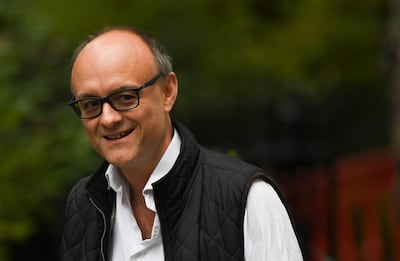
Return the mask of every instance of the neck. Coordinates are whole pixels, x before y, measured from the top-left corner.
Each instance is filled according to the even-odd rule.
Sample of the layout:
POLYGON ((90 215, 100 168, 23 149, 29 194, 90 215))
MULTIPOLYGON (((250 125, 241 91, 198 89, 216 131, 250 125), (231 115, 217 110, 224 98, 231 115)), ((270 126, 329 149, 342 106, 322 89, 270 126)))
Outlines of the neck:
POLYGON ((122 173, 128 182, 131 190, 133 194, 137 195, 141 195, 142 192, 151 175, 163 156, 169 145, 172 139, 173 135, 173 129, 171 124, 171 126, 166 133, 165 137, 162 142, 159 146, 153 153, 149 153, 149 157, 144 157, 133 164, 128 166, 121 167, 120 169, 122 173))

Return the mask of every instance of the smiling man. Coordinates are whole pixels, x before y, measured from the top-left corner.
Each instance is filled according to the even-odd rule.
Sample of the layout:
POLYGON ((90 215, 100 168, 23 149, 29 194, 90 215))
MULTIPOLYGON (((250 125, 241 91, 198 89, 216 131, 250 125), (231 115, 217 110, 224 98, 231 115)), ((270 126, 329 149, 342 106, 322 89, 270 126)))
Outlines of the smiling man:
POLYGON ((150 35, 136 28, 112 27, 102 31, 81 44, 74 53, 71 74, 71 89, 73 96, 70 105, 81 120, 92 147, 106 160, 93 175, 79 181, 72 190, 67 202, 65 227, 61 245, 61 260, 110 260, 117 261, 140 260, 144 261, 171 260, 303 260, 292 224, 277 187, 262 169, 233 158, 210 151, 198 145, 195 139, 186 127, 169 117, 178 93, 178 82, 166 50, 150 35))

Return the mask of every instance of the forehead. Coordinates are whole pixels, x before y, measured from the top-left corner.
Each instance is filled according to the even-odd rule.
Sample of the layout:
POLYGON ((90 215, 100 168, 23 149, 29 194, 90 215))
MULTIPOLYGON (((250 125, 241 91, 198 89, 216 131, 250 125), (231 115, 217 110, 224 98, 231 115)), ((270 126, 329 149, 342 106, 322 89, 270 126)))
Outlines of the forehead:
POLYGON ((151 64, 154 60, 153 53, 144 41, 138 36, 133 33, 125 31, 120 31, 116 30, 105 33, 95 38, 84 47, 76 59, 74 66, 78 63, 80 63, 84 60, 90 60, 94 59, 100 62, 113 62, 126 60, 147 62, 151 64))
POLYGON ((72 88, 75 89, 78 85, 80 86, 88 84, 98 86, 106 84, 118 75, 129 74, 132 79, 140 83, 157 72, 153 54, 145 42, 138 36, 132 33, 123 31, 111 31, 99 36, 87 44, 81 51, 77 57, 71 71, 71 80, 72 88))

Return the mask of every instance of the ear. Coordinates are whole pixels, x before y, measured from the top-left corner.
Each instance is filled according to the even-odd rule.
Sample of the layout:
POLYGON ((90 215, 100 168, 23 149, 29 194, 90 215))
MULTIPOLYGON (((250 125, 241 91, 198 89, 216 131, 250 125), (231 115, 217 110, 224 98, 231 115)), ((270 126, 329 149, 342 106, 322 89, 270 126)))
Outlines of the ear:
POLYGON ((170 72, 166 77, 164 81, 165 81, 164 90, 164 107, 166 112, 170 112, 172 109, 176 99, 178 92, 178 83, 176 75, 174 72, 170 72))

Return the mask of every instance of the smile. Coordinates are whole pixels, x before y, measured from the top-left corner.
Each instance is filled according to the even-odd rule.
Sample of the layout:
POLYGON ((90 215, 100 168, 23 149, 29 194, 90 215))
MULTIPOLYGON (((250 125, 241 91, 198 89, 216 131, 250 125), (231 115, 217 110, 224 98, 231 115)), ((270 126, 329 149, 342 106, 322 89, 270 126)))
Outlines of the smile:
POLYGON ((106 139, 110 140, 114 140, 122 138, 128 135, 133 132, 133 129, 132 129, 125 131, 118 134, 114 135, 105 136, 106 139))

